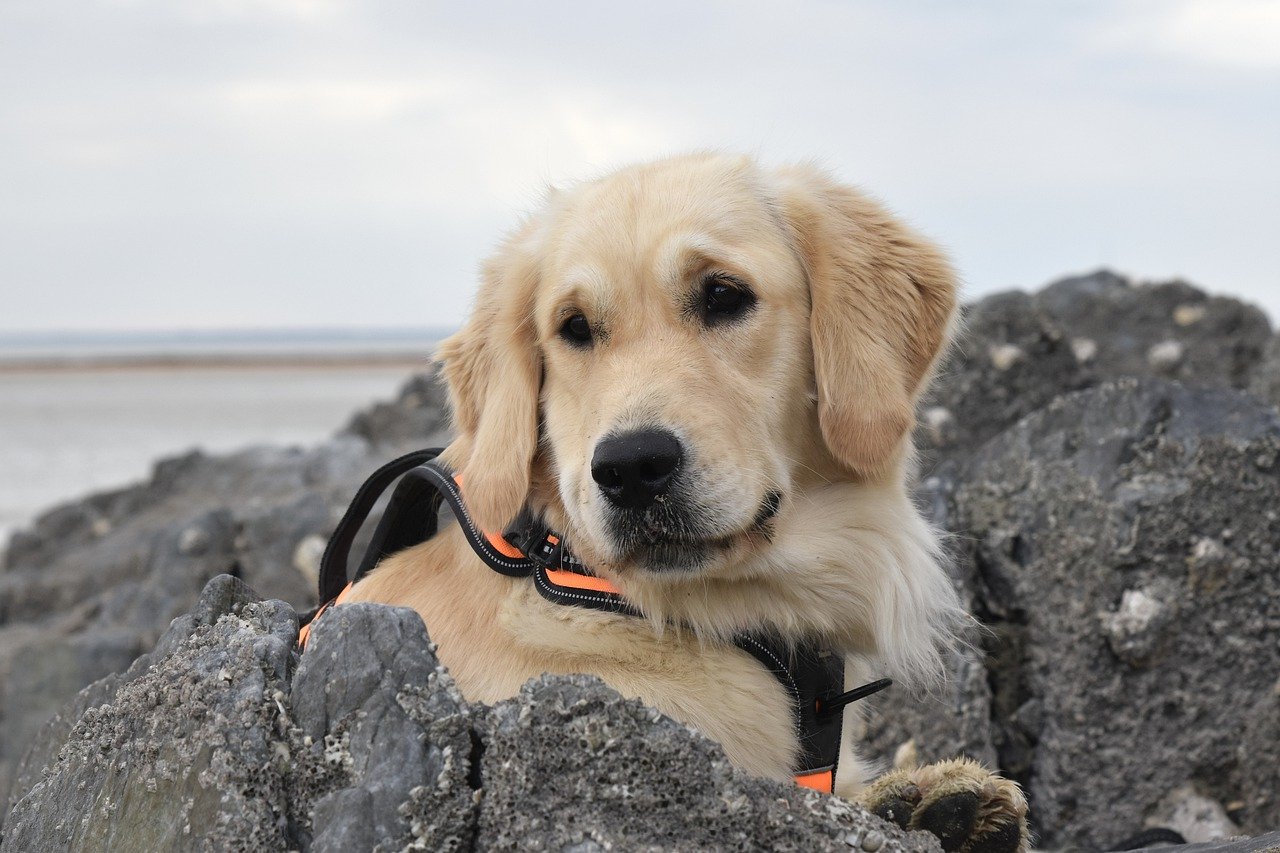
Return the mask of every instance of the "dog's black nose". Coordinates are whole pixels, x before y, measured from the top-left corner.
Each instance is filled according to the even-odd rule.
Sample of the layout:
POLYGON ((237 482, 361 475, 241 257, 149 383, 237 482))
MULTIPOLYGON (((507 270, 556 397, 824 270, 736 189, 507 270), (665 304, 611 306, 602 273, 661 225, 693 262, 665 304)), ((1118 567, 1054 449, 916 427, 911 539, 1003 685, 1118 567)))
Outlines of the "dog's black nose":
POLYGON ((643 509, 654 503, 658 496, 664 493, 683 458, 681 444, 674 434, 665 430, 650 429, 609 436, 598 442, 593 456, 591 469, 593 478, 609 501, 620 508, 643 509))

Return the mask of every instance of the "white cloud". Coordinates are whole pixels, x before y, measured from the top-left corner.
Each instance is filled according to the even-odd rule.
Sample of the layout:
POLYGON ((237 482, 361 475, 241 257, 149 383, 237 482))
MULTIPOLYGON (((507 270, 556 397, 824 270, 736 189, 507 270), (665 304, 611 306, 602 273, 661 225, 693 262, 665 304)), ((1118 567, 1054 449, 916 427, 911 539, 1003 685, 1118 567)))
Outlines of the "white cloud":
POLYGON ((305 121, 375 123, 394 118, 413 108, 443 100, 449 93, 449 86, 446 80, 363 81, 348 79, 259 79, 233 81, 218 87, 214 95, 227 106, 258 122, 266 119, 276 122, 305 121))
POLYGON ((1231 68, 1270 71, 1280 69, 1280 0, 1183 0, 1177 3, 1161 2, 1124 3, 1120 12, 1100 29, 1097 42, 1104 47, 1141 51, 1202 64, 1231 68))
POLYGON ((189 3, 173 3, 168 0, 98 0, 102 6, 146 12, 151 15, 172 15, 199 24, 251 23, 270 21, 290 21, 307 24, 330 22, 340 18, 348 4, 342 0, 199 0, 189 3))

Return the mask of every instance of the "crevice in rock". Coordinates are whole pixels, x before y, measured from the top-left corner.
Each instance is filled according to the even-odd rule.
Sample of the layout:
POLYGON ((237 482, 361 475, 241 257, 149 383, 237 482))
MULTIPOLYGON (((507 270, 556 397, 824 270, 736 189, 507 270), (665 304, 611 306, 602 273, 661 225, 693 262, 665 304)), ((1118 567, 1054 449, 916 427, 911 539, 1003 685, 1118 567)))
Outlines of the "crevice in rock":
POLYGON ((1121 450, 1116 461, 1117 468, 1122 468, 1140 458, 1144 451, 1149 451, 1164 433, 1173 414, 1173 406, 1171 401, 1166 398, 1158 401, 1121 450))
POLYGON ((467 775, 468 786, 473 790, 478 791, 483 788, 483 782, 481 764, 486 748, 484 741, 475 729, 471 727, 470 734, 471 748, 468 756, 469 764, 467 775))
MULTIPOLYGON (((979 546, 973 555, 977 579, 973 606, 974 615, 987 630, 981 634, 987 682, 990 692, 989 727, 1000 770, 1004 775, 1021 785, 1030 803, 1029 813, 1033 831, 1036 811, 1031 800, 1034 762, 1042 715, 1039 702, 1028 683, 1024 663, 1028 642, 1028 617, 1024 609, 1018 606, 1011 584, 995 572, 983 555, 979 546)), ((1011 557, 1022 566, 1027 561, 1029 545, 1021 535, 1013 535, 1008 542, 1011 557)))

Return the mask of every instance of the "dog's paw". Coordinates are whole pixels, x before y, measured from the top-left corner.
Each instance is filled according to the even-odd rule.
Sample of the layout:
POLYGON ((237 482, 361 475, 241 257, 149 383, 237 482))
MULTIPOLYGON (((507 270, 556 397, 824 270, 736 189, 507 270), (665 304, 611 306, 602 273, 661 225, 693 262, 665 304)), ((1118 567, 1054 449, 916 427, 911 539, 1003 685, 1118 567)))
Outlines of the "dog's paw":
POLYGON ((915 768, 894 770, 877 779, 857 797, 859 802, 876 815, 905 829, 929 831, 938 837, 945 851, 964 853, 1020 853, 1028 847, 1025 799, 1019 785, 990 772, 970 759, 953 759, 915 768))

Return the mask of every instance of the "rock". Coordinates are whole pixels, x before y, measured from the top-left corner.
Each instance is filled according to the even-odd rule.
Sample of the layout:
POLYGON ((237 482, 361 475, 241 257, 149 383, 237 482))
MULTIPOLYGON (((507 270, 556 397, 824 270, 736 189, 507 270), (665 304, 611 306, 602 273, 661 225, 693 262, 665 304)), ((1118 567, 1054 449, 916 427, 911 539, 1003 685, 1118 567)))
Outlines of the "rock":
POLYGON ((1147 352, 1147 361, 1153 371, 1160 375, 1174 375, 1185 356, 1185 347, 1177 340, 1166 340, 1152 345, 1147 352))
POLYGON ((1280 406, 1280 334, 1272 337, 1266 346, 1262 360, 1254 371, 1249 384, 1249 390, 1273 405, 1280 406))
POLYGON ((53 713, 88 683, 125 669, 136 656, 156 643, 172 619, 190 609, 207 580, 223 572, 237 575, 267 595, 306 608, 314 605, 315 573, 324 542, 358 486, 371 470, 396 455, 425 445, 446 443, 444 434, 415 431, 445 421, 444 410, 428 411, 442 399, 432 380, 417 377, 407 385, 398 402, 380 408, 369 440, 347 432, 311 449, 253 448, 219 457, 193 453, 158 462, 150 481, 53 509, 12 540, 0 576, 0 720, 6 736, 0 739, 0 803, 8 800, 10 780, 25 744, 53 713))
POLYGON ((447 390, 436 377, 424 374, 413 378, 403 387, 395 401, 376 405, 354 416, 350 423, 342 430, 342 434, 357 436, 375 446, 396 446, 410 444, 419 447, 431 446, 426 438, 443 435, 448 429, 447 390))
MULTIPOLYGON (((915 696, 897 687, 864 701, 868 717, 862 748, 867 754, 877 757, 888 766, 896 766, 905 759, 910 764, 931 762, 962 755, 976 759, 990 768, 1000 766, 992 734, 992 699, 985 662, 975 649, 962 649, 953 655, 947 684, 915 696)), ((1006 753, 1003 760, 1013 763, 1013 756, 1006 753)))
POLYGON ((1232 816, 1246 832, 1263 832, 1280 824, 1280 698, 1274 688, 1280 662, 1280 458, 1280 414, 1244 393, 1127 380, 1060 398, 987 444, 968 464, 954 493, 954 525, 968 543, 975 611, 994 633, 987 644, 992 736, 1001 766, 1026 786, 1041 845, 1071 843, 1105 848, 1143 824, 1169 792, 1189 783, 1215 801, 1239 804, 1232 816))
POLYGON ((848 803, 785 783, 748 777, 730 766, 719 746, 652 709, 623 698, 592 677, 543 677, 527 684, 518 697, 490 708, 467 706, 437 659, 420 619, 410 610, 361 603, 335 608, 314 626, 306 653, 295 667, 296 616, 282 601, 259 601, 242 583, 224 575, 210 582, 193 612, 175 621, 157 648, 124 673, 91 686, 47 728, 29 752, 20 779, 32 782, 10 812, 0 852, 67 848, 147 850, 226 849, 282 850, 643 849, 796 849, 886 851, 939 851, 934 836, 905 832, 848 803))
POLYGON ((998 371, 1006 371, 1025 359, 1026 355, 1021 347, 1011 344, 993 344, 988 347, 988 354, 991 365, 998 371))
MULTIPOLYGON (((238 611, 210 623, 194 618, 175 626, 166 643, 173 651, 122 679, 80 714, 42 778, 16 803, 6 822, 1 851, 66 849, 182 850, 201 844, 210 848, 282 849, 290 845, 287 780, 290 768, 288 751, 275 748, 285 712, 273 698, 287 682, 297 621, 291 609, 279 602, 242 603, 238 611)), ((35 745, 41 754, 52 753, 47 743, 35 745)))
POLYGON ((1280 848, 1280 830, 1252 838, 1243 838, 1227 839, 1204 843, 1196 843, 1178 846, 1170 849, 1175 853, 1276 853, 1280 848))
POLYGON ((335 608, 316 624, 294 678, 289 698, 304 745, 310 743, 311 760, 342 769, 347 778, 341 788, 325 784, 309 794, 311 817, 300 822, 299 845, 317 851, 400 849, 413 842, 431 850, 469 849, 474 833, 476 803, 472 784, 472 742, 468 708, 436 657, 420 618, 413 610, 357 603, 335 608))
POLYGON ((954 441, 955 418, 950 411, 941 406, 934 406, 924 409, 921 413, 922 428, 927 431, 931 443, 935 446, 944 446, 954 441))
POLYGON ((1072 353, 1078 362, 1082 364, 1092 361, 1096 357, 1098 350, 1097 342, 1090 338, 1073 338, 1070 343, 1072 353))
POLYGON ((596 679, 584 676, 545 677, 527 684, 516 699, 500 703, 485 716, 481 731, 485 750, 480 767, 485 793, 480 810, 478 848, 505 849, 527 845, 542 849, 587 849, 579 845, 598 845, 597 849, 859 849, 899 849, 930 846, 937 841, 917 835, 910 840, 843 800, 814 794, 791 784, 751 778, 732 768, 718 746, 652 709, 620 697, 596 679))
POLYGON ((1117 657, 1134 666, 1141 665, 1152 656, 1159 647, 1165 632, 1176 616, 1177 591, 1168 584, 1161 584, 1169 593, 1164 594, 1154 589, 1130 589, 1123 592, 1118 606, 1115 610, 1101 614, 1101 622, 1110 648, 1117 657))
POLYGON ((1239 836, 1239 829, 1229 817, 1221 803, 1200 794, 1190 785, 1183 785, 1168 794, 1157 806, 1147 821, 1148 825, 1166 827, 1177 832, 1190 843, 1201 843, 1239 836))
POLYGON ((1271 335, 1269 321, 1260 309, 1228 297, 1211 296, 1184 281, 1138 284, 1104 270, 1087 275, 1058 280, 1033 296, 1037 308, 1072 335, 1090 338, 1098 343, 1096 383, 1121 376, 1151 376, 1150 369, 1170 371, 1170 376, 1188 384, 1245 388, 1271 335), (1158 354, 1154 365, 1147 360, 1153 352, 1158 354))
POLYGON ((927 457, 926 472, 940 461, 958 459, 1022 417, 1044 405, 1059 393, 1088 386, 1092 380, 1092 368, 1078 361, 1066 330, 1039 308, 1031 295, 1011 292, 993 295, 965 308, 963 328, 951 357, 939 372, 924 408, 944 408, 954 419, 947 431, 933 435, 930 430, 918 430, 917 441, 927 457))
POLYGON ((1280 384, 1261 375, 1280 376, 1280 368, 1264 366, 1264 349, 1273 354, 1267 364, 1280 364, 1267 317, 1257 308, 1226 297, 1212 297, 1187 283, 1135 284, 1108 271, 1063 279, 1034 294, 1015 292, 992 295, 966 307, 964 329, 950 362, 942 369, 925 408, 942 407, 955 418, 944 433, 925 423, 918 440, 931 460, 960 459, 1003 430, 1062 394, 1126 376, 1175 378, 1188 384, 1218 387, 1252 388, 1275 402, 1280 401, 1280 384))
POLYGON ((311 539, 327 539, 327 534, 334 525, 339 512, 332 499, 318 490, 306 490, 296 500, 283 499, 242 518, 239 524, 236 543, 239 575, 256 588, 267 589, 270 596, 293 602, 309 603, 315 593, 318 571, 313 575, 299 571, 295 560, 299 543, 311 539))
POLYGON ((327 539, 317 534, 310 534, 299 540, 293 551, 292 562, 293 567, 308 581, 311 588, 315 588, 318 581, 323 554, 327 546, 327 539))

